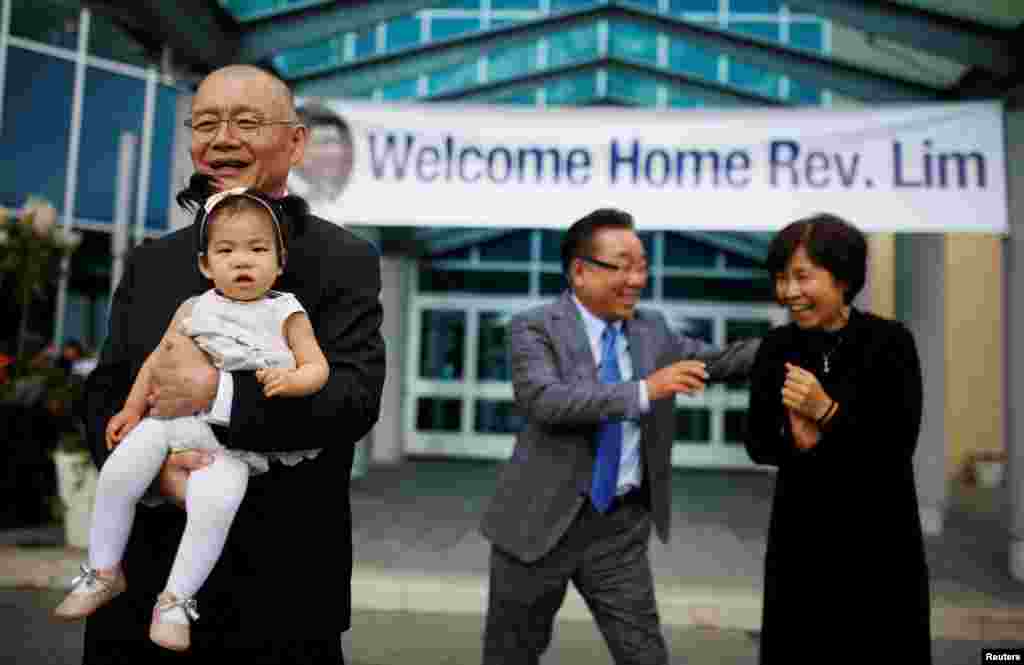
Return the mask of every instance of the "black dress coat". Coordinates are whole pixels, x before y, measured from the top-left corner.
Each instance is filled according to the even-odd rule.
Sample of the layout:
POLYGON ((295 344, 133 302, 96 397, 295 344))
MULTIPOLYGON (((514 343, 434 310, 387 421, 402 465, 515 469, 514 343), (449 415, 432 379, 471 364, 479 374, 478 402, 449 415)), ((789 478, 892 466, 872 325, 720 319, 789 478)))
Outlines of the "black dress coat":
MULTIPOLYGON (((304 398, 265 398, 253 372, 233 372, 234 391, 230 428, 216 428, 223 445, 261 452, 324 448, 320 456, 291 467, 273 463, 269 472, 252 477, 221 558, 196 597, 200 619, 192 626, 192 649, 184 657, 151 644, 147 635, 155 598, 164 586, 185 524, 185 513, 175 506, 139 507, 123 563, 129 590, 93 615, 87 622, 84 664, 189 662, 337 665, 341 658, 340 634, 349 627, 352 548, 349 484, 355 443, 367 433, 378 418, 385 371, 379 255, 373 246, 338 225, 310 216, 296 224, 285 269, 274 288, 294 293, 307 311, 330 366, 330 378, 320 393, 304 398)), ((106 422, 122 406, 140 366, 159 341, 179 304, 211 286, 197 269, 197 228, 194 224, 134 250, 113 300, 110 329, 98 366, 85 387, 86 430, 98 466, 108 455, 103 441, 106 422)))
POLYGON ((883 662, 930 663, 929 586, 912 461, 920 428, 923 380, 912 334, 900 323, 853 310, 848 324, 838 334, 801 330, 793 323, 770 331, 761 345, 752 371, 746 449, 755 462, 779 467, 767 543, 760 657, 762 665, 787 665, 833 659, 861 663, 883 662), (840 408, 815 447, 805 452, 795 447, 781 395, 787 361, 812 372, 840 408), (825 355, 829 356, 830 373, 822 372, 825 355))

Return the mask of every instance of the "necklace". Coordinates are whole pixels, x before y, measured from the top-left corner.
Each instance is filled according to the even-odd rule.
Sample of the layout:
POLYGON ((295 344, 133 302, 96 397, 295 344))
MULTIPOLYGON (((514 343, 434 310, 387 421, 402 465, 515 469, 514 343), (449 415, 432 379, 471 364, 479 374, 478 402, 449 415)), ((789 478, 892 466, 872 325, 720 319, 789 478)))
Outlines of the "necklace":
POLYGON ((832 356, 839 348, 842 344, 844 338, 840 335, 837 335, 837 343, 828 351, 823 353, 823 374, 828 375, 830 371, 830 360, 832 356))

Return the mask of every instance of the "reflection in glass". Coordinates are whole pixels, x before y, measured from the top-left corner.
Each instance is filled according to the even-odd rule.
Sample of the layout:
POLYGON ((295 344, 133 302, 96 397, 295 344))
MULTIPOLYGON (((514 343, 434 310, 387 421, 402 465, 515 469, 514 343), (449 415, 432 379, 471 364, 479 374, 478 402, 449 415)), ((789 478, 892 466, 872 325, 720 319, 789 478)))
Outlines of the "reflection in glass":
POLYGON ((418 398, 417 406, 416 429, 420 431, 437 431, 456 432, 461 430, 461 401, 457 399, 425 398, 418 398))
POLYGON ((465 342, 466 312, 443 310, 423 310, 421 321, 420 377, 429 379, 454 380, 463 378, 463 351, 465 342))
POLYGON ((597 53, 597 31, 595 25, 588 25, 578 28, 553 34, 549 38, 549 67, 557 67, 596 57, 597 53))
POLYGON ((675 409, 676 425, 675 440, 688 443, 707 444, 710 440, 710 413, 707 409, 680 407, 675 409))
POLYGON ((692 238, 673 232, 667 232, 664 237, 665 245, 664 263, 666 267, 679 268, 714 268, 716 261, 717 251, 711 247, 692 238))
POLYGON ((482 262, 492 262, 496 261, 507 262, 521 262, 526 263, 530 261, 531 253, 531 231, 517 231, 499 237, 479 245, 479 257, 482 262))
POLYGON ((51 45, 73 50, 77 48, 80 7, 68 7, 69 3, 50 0, 15 0, 12 4, 12 13, 10 31, 11 35, 29 39, 51 45))
POLYGON ((478 349, 478 380, 505 381, 510 381, 507 345, 507 332, 511 314, 503 312, 481 312, 479 320, 478 349))
POLYGON ((477 400, 475 404, 475 431, 483 433, 508 434, 516 433, 521 430, 525 422, 524 417, 513 401, 501 401, 477 400))
POLYGON ((763 337, 770 331, 773 326, 772 321, 763 319, 730 319, 726 321, 726 343, 731 343, 742 339, 757 338, 763 337))
POLYGON ((521 272, 461 270, 444 270, 425 267, 419 271, 419 287, 421 292, 453 292, 515 295, 529 293, 529 273, 525 270, 521 272))
POLYGON ((647 63, 653 65, 657 65, 657 32, 647 27, 625 23, 616 23, 610 26, 609 35, 610 42, 609 46, 611 54, 626 60, 647 63))
POLYGON ((742 445, 746 435, 746 410, 732 409, 727 409, 724 415, 724 436, 726 444, 731 445, 742 445))

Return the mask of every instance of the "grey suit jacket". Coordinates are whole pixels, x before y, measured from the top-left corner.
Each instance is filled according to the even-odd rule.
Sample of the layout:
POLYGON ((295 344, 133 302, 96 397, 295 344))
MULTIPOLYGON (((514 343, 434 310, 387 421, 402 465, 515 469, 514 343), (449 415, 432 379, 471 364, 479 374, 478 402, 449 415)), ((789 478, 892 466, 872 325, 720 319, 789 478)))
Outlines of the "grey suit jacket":
POLYGON ((662 541, 669 540, 671 492, 670 459, 674 430, 674 398, 651 401, 647 414, 640 413, 638 382, 662 367, 683 359, 705 360, 712 381, 748 375, 760 340, 743 340, 723 349, 672 332, 661 313, 638 308, 634 318, 624 324, 633 368, 633 381, 602 385, 579 310, 568 291, 556 302, 528 310, 514 317, 510 325, 510 359, 516 405, 525 415, 526 424, 518 436, 513 454, 500 473, 496 490, 482 520, 482 533, 497 547, 529 564, 550 551, 566 531, 589 492, 595 455, 594 441, 597 427, 604 418, 638 420, 642 426, 640 439, 644 489, 647 494, 655 528, 662 541))

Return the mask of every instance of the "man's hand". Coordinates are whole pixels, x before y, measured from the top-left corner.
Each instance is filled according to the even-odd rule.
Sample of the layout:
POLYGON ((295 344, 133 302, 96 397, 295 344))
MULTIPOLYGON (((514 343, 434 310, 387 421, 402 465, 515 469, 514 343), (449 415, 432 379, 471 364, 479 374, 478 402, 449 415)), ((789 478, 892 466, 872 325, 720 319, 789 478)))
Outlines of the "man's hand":
POLYGON ((647 377, 648 398, 652 401, 672 396, 680 392, 690 394, 698 392, 704 388, 704 382, 709 376, 705 368, 705 363, 701 361, 686 360, 677 362, 662 368, 647 377))
POLYGON ((814 421, 792 410, 787 408, 787 413, 796 446, 802 450, 808 450, 814 447, 818 443, 819 437, 819 429, 814 421))
POLYGON ((782 392, 782 403, 788 408, 797 412, 806 417, 816 421, 824 415, 831 405, 831 400, 822 387, 813 373, 790 363, 786 363, 786 376, 782 392))
POLYGON ((152 375, 152 389, 148 399, 152 415, 163 417, 178 417, 191 415, 208 409, 216 396, 218 385, 218 373, 202 350, 189 338, 177 333, 171 333, 164 340, 155 360, 152 375))
POLYGON ((295 370, 283 368, 264 368, 256 371, 256 378, 263 387, 265 397, 284 396, 297 396, 301 394, 301 386, 297 380, 295 370))
POLYGON ((108 450, 111 450, 119 444, 123 439, 139 422, 144 415, 141 410, 130 408, 126 406, 109 420, 106 430, 106 445, 108 450))
POLYGON ((189 450, 168 454, 158 476, 158 487, 161 494, 183 509, 185 508, 187 481, 191 472, 202 468, 213 462, 214 458, 211 452, 203 450, 189 450))

